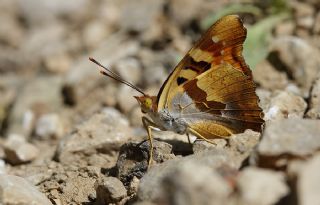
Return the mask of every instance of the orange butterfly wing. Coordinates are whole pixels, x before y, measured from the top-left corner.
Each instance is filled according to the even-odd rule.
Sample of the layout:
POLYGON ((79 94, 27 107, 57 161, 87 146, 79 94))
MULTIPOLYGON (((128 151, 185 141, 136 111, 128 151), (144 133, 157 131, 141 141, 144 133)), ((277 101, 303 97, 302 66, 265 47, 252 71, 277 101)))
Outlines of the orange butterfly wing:
POLYGON ((202 37, 180 62, 169 76, 161 88, 158 94, 158 109, 164 108, 168 101, 173 96, 170 96, 171 91, 180 85, 185 81, 190 80, 209 69, 214 65, 218 65, 222 62, 226 62, 230 64, 235 68, 243 71, 246 75, 251 77, 251 71, 246 64, 242 55, 243 43, 246 37, 246 29, 243 25, 240 18, 236 15, 228 15, 220 19, 208 29, 206 33, 204 33, 202 37))
POLYGON ((262 122, 262 111, 258 104, 258 98, 255 92, 255 86, 252 80, 251 71, 242 57, 243 43, 246 37, 246 30, 238 16, 234 15, 229 15, 222 18, 209 28, 208 30, 196 44, 187 54, 176 67, 170 75, 160 90, 158 96, 158 110, 166 108, 170 111, 180 113, 180 117, 186 121, 190 129, 207 138, 222 137, 229 136, 233 133, 237 133, 242 132, 246 129, 252 129, 260 132, 262 122))

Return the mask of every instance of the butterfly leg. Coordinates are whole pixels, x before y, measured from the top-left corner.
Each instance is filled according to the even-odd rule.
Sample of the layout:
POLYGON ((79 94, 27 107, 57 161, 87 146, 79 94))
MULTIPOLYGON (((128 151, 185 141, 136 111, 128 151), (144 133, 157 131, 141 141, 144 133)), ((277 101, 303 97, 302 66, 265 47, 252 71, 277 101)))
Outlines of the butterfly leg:
POLYGON ((211 144, 216 144, 216 142, 209 140, 196 131, 190 128, 188 128, 188 131, 193 134, 197 137, 198 137, 211 144))
POLYGON ((191 141, 189 133, 187 132, 186 134, 188 139, 188 143, 191 145, 191 141))
POLYGON ((148 166, 148 170, 150 166, 152 164, 153 158, 153 145, 151 131, 153 129, 157 129, 157 128, 153 122, 146 117, 142 117, 142 122, 146 130, 147 130, 148 138, 150 145, 149 157, 148 166))

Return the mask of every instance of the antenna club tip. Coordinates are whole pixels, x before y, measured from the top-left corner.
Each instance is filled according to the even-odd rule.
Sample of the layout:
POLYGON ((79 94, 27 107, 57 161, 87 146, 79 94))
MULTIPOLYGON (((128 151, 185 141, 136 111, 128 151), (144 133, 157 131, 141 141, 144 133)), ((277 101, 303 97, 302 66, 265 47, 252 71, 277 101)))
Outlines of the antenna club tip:
POLYGON ((94 58, 93 57, 89 57, 90 62, 91 61, 94 61, 94 58))

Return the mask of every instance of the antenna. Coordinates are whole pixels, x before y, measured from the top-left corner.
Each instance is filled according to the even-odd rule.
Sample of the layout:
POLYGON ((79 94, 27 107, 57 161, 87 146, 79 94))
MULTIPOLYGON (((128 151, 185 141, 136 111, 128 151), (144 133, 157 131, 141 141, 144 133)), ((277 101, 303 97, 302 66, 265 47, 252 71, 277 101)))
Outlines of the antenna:
POLYGON ((91 57, 89 57, 89 60, 96 64, 100 67, 104 69, 105 70, 100 70, 100 73, 113 79, 130 87, 139 92, 145 96, 147 95, 141 90, 141 89, 129 82, 125 80, 119 75, 112 71, 106 67, 104 66, 93 58, 91 57))

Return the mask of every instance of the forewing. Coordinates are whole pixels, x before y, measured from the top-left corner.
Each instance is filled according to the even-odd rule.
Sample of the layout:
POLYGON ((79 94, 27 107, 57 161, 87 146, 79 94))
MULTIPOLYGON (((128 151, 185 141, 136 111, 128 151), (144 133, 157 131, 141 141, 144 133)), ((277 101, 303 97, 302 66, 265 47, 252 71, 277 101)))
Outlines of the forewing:
POLYGON ((175 95, 172 91, 210 69, 223 63, 227 63, 242 72, 251 79, 251 73, 242 56, 243 43, 246 37, 246 29, 240 19, 237 15, 229 15, 224 17, 223 17, 210 27, 202 37, 180 62, 169 76, 161 88, 158 94, 158 110, 160 110, 167 106, 175 95))

